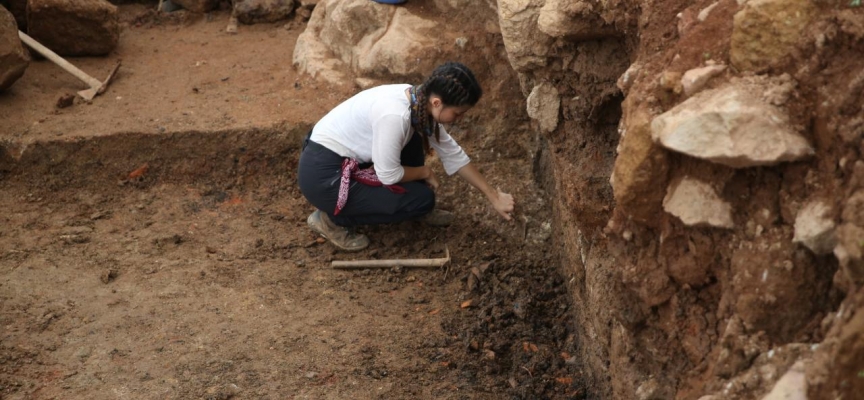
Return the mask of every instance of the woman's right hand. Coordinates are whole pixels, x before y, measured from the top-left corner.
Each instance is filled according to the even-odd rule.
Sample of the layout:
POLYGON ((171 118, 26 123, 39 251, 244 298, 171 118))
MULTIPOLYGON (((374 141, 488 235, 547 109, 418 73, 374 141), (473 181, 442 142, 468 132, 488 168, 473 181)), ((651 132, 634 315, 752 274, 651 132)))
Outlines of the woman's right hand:
POLYGON ((503 192, 500 189, 496 190, 496 194, 489 199, 493 208, 506 220, 510 221, 512 219, 511 214, 514 210, 515 204, 512 195, 503 192))

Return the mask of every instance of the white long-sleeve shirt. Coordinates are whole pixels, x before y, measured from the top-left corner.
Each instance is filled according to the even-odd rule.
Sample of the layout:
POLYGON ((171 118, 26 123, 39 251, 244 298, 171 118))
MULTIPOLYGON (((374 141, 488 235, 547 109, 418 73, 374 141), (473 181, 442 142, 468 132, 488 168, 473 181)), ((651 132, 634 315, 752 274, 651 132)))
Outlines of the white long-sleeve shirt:
MULTIPOLYGON (((400 157, 402 151, 409 141, 413 132, 410 121, 410 102, 406 94, 409 84, 394 84, 375 87, 362 91, 334 108, 315 125, 310 139, 343 157, 353 158, 362 163, 372 162, 379 180, 386 185, 396 184, 404 177, 404 171, 400 157)), ((440 126, 440 141, 430 138, 430 146, 436 151, 448 175, 452 175, 469 163, 470 159, 454 139, 440 126)))

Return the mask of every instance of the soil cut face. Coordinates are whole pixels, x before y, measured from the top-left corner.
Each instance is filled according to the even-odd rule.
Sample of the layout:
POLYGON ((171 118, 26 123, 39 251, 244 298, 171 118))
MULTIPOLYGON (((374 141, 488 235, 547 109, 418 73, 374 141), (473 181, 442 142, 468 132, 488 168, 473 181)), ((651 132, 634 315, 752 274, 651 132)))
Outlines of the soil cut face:
MULTIPOLYGON (((4 113, 0 162, 0 344, 0 397, 11 399, 193 398, 404 399, 591 398, 577 359, 579 340, 570 332, 571 312, 564 278, 559 275, 549 246, 551 215, 542 190, 534 184, 528 137, 518 132, 490 133, 474 126, 453 131, 492 184, 515 195, 520 209, 515 222, 506 223, 488 210, 482 195, 457 178, 443 178, 438 203, 460 216, 452 227, 438 229, 415 222, 363 229, 373 240, 368 250, 354 254, 341 253, 316 238, 304 223, 311 208, 296 188, 295 175, 300 139, 319 116, 358 89, 322 85, 290 69, 293 42, 303 27, 297 24, 243 26, 235 37, 223 33, 229 14, 215 13, 195 20, 155 18, 136 4, 120 8, 127 24, 116 57, 124 59, 120 74, 104 96, 60 110, 54 106, 59 97, 80 88, 73 78, 46 62, 35 62, 11 91, 0 96, 4 113), (453 262, 443 269, 333 270, 331 260, 441 257, 448 248, 453 262)), ((108 70, 114 59, 72 60, 86 71, 108 70)), ((492 118, 478 113, 472 123, 492 118)))

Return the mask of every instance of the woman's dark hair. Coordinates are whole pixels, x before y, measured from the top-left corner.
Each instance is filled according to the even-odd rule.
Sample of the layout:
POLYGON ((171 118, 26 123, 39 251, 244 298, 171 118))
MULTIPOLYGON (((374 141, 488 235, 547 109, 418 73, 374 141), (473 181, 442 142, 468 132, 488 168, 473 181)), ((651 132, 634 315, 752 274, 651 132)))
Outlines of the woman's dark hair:
MULTIPOLYGON (((416 102, 420 111, 416 116, 412 116, 412 120, 416 122, 415 130, 422 132, 430 126, 436 140, 440 141, 438 125, 424 109, 431 94, 440 97, 444 106, 458 107, 465 106, 474 106, 479 100, 482 95, 482 90, 472 71, 466 65, 456 62, 446 62, 436 68, 423 84, 418 86, 416 92, 416 102)), ((424 147, 428 154, 429 148, 427 135, 421 135, 424 140, 424 147)))
POLYGON ((457 62, 448 62, 437 67, 424 83, 422 87, 422 92, 426 98, 432 95, 436 95, 440 97, 445 106, 474 106, 479 100, 482 95, 482 90, 477 80, 471 70, 466 66, 457 62))

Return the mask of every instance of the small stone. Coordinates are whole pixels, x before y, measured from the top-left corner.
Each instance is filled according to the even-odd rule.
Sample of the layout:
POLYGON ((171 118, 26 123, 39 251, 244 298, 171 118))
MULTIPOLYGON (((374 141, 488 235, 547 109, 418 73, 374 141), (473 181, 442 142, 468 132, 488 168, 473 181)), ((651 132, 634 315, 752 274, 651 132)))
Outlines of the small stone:
POLYGON ((105 284, 107 284, 114 280, 118 275, 118 271, 117 270, 112 268, 113 269, 108 269, 102 272, 100 276, 100 280, 105 284))
POLYGON ((714 189, 708 184, 690 177, 685 177, 678 182, 673 182, 667 190, 667 194, 663 201, 664 210, 677 217, 687 226, 710 226, 724 228, 734 228, 731 205, 719 197, 714 189))
POLYGON ((75 95, 68 93, 67 93, 63 95, 57 100, 56 107, 61 109, 69 107, 73 105, 75 97, 75 95))
POLYGON ((793 242, 800 243, 818 255, 828 254, 832 252, 836 244, 836 240, 834 234, 836 224, 833 219, 831 207, 823 201, 814 201, 803 206, 796 217, 795 221, 793 242))

